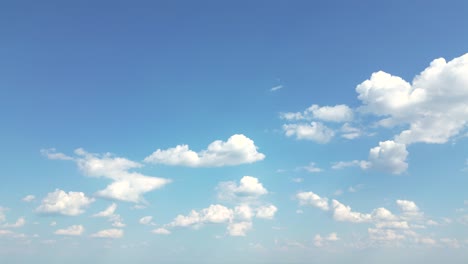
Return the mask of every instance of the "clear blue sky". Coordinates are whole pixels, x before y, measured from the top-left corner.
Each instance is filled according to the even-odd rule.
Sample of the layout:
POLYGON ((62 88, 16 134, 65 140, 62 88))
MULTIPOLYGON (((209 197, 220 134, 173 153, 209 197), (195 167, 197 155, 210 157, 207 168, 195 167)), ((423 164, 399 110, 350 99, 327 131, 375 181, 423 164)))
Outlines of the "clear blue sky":
POLYGON ((468 257, 468 77, 468 4, 464 1, 20 1, 0 2, 0 219, 0 262, 5 263, 202 263, 393 263, 464 263, 468 257))

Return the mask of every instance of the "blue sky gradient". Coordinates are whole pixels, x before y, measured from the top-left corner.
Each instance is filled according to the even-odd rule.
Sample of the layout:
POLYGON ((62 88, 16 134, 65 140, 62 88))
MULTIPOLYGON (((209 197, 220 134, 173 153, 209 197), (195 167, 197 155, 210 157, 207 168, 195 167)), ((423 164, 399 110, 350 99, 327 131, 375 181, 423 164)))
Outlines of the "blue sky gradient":
POLYGON ((464 263, 468 257, 468 128, 468 4, 464 1, 48 1, 19 1, 0 3, 0 154, 0 263, 8 263, 284 263, 464 263))

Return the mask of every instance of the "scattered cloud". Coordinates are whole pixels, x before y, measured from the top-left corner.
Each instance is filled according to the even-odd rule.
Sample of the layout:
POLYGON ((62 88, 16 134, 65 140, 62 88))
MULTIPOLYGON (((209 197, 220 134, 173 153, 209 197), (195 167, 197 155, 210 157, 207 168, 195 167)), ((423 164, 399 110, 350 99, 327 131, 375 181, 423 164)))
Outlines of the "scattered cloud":
POLYGON ((23 199, 22 197, 22 201, 27 202, 31 202, 35 200, 35 196, 33 195, 29 195, 25 196, 23 199))
POLYGON ((327 106, 320 107, 319 105, 314 104, 302 112, 288 112, 280 114, 280 118, 290 121, 307 120, 320 120, 328 122, 345 122, 353 120, 353 111, 349 107, 345 105, 327 106))
POLYGON ((335 133, 334 131, 320 122, 314 122, 316 121, 310 123, 288 124, 283 125, 283 129, 285 133, 285 135, 289 137, 294 136, 299 140, 308 140, 323 144, 327 143, 334 137, 335 133))
POLYGON ((85 229, 84 228, 82 225, 74 225, 64 229, 59 229, 54 232, 54 234, 58 235, 73 236, 78 236, 82 235, 85 229))
POLYGON ((91 237, 96 238, 106 238, 115 239, 123 237, 124 233, 122 229, 106 229, 97 232, 91 235, 91 237))
POLYGON ((208 145, 207 149, 197 152, 190 150, 188 145, 181 145, 165 150, 158 149, 152 154, 144 159, 145 162, 157 164, 162 164, 176 166, 201 167, 213 167, 230 166, 256 162, 264 159, 265 155, 257 151, 258 147, 253 143, 255 142, 242 134, 237 134, 232 136, 225 142, 217 140, 208 145))
POLYGON ((55 214, 71 216, 75 216, 84 213, 84 209, 92 203, 93 203, 95 199, 87 197, 83 192, 70 192, 66 193, 65 191, 58 189, 57 188, 54 192, 48 193, 46 197, 42 200, 41 205, 37 207, 36 212, 43 214, 55 214))
POLYGON ((244 221, 245 222, 230 223, 228 226, 227 231, 228 229, 228 234, 232 236, 246 236, 247 231, 251 230, 252 228, 252 224, 253 223, 244 221))
POLYGON ((243 201, 254 200, 263 195, 267 194, 268 192, 267 190, 257 178, 250 176, 243 176, 238 184, 232 181, 224 182, 219 183, 217 187, 218 194, 218 198, 222 200, 239 201, 243 201))
POLYGON ((278 85, 273 87, 269 90, 272 92, 279 90, 283 88, 283 85, 278 85))
POLYGON ((15 223, 9 224, 8 223, 3 225, 2 227, 5 228, 17 228, 21 227, 25 225, 26 221, 24 217, 20 217, 15 223))
POLYGON ((338 233, 332 232, 334 233, 331 233, 327 236, 323 237, 319 234, 316 234, 314 238, 314 246, 318 247, 322 247, 328 245, 330 241, 331 242, 332 242, 340 240, 340 239, 337 234, 338 233))
POLYGON ((299 170, 304 170, 311 173, 316 173, 321 172, 324 170, 322 169, 317 167, 316 163, 312 162, 311 162, 306 166, 296 168, 299 170))
POLYGON ((139 219, 139 223, 143 225, 153 225, 154 223, 152 221, 153 217, 151 216, 147 216, 143 217, 139 219))
POLYGON ((51 160, 73 160, 73 158, 62 153, 58 153, 55 148, 51 148, 47 149, 42 149, 40 150, 41 154, 51 160))
POLYGON ((120 215, 119 214, 115 214, 115 212, 117 208, 117 204, 113 203, 111 205, 104 210, 93 215, 93 217, 97 217, 108 218, 109 221, 112 222, 112 226, 117 227, 125 227, 125 225, 120 215))
POLYGON ((326 198, 322 198, 316 194, 312 192, 301 192, 297 194, 296 193, 296 197, 299 201, 299 205, 311 205, 325 211, 329 210, 328 199, 326 198))
POLYGON ((168 235, 172 233, 167 229, 163 228, 158 228, 153 230, 152 229, 152 233, 160 235, 168 235))
POLYGON ((276 206, 272 205, 268 205, 270 206, 263 206, 258 208, 257 211, 256 217, 258 218, 269 219, 273 219, 275 214, 277 211, 278 210, 276 206))

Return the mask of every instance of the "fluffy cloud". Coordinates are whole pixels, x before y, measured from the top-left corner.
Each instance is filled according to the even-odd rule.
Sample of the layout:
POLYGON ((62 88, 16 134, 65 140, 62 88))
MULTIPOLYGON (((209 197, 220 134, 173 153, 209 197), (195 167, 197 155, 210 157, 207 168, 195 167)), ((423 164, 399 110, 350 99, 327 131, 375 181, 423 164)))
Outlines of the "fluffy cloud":
POLYGON ((245 222, 241 222, 233 223, 229 224, 227 230, 228 228, 228 234, 232 236, 246 236, 247 230, 248 232, 251 228, 252 230, 252 224, 251 222, 247 222, 243 221, 245 222))
POLYGON ((86 175, 92 177, 105 177, 114 181, 103 190, 97 192, 96 195, 101 197, 118 200, 137 203, 144 202, 143 194, 163 187, 165 185, 172 182, 168 179, 153 177, 134 172, 130 172, 131 169, 139 168, 143 166, 136 162, 120 157, 115 157, 108 153, 100 155, 89 153, 82 149, 78 149, 74 152, 79 156, 75 160, 80 170, 86 175))
POLYGON ((3 225, 2 227, 7 228, 18 228, 24 226, 26 222, 25 218, 21 217, 14 223, 10 224, 7 224, 9 223, 3 225))
POLYGON ((334 219, 338 221, 350 222, 357 223, 365 222, 369 222, 372 220, 372 216, 369 214, 365 214, 357 212, 352 212, 351 207, 343 205, 343 204, 336 200, 332 200, 333 216, 334 219))
POLYGON ((329 242, 337 241, 340 240, 340 239, 337 234, 338 233, 333 232, 328 235, 329 236, 323 237, 319 234, 317 234, 314 238, 314 245, 317 247, 321 247, 325 246, 329 242))
POLYGON ((147 225, 151 224, 153 222, 151 222, 153 218, 152 216, 147 216, 140 218, 139 221, 140 224, 147 225))
POLYGON ((257 151, 257 147, 254 143, 254 141, 241 134, 237 134, 232 136, 225 142, 217 140, 208 145, 207 149, 197 152, 190 150, 188 145, 181 145, 165 150, 159 149, 149 156, 145 158, 144 162, 159 164, 173 165, 195 167, 214 167, 229 166, 256 162, 264 159, 265 155, 257 151))
POLYGON ((396 142, 407 144, 418 142, 433 143, 445 143, 452 137, 457 135, 466 128, 468 121, 468 74, 468 53, 449 62, 442 58, 436 59, 410 83, 400 78, 381 71, 372 74, 371 78, 358 85, 356 90, 363 105, 361 109, 365 112, 384 117, 378 124, 388 127, 399 125, 408 125, 409 127, 396 136, 396 142))
POLYGON ((317 173, 323 171, 322 169, 317 167, 317 166, 314 162, 310 162, 312 163, 309 163, 309 165, 297 168, 297 169, 301 170, 301 169, 311 173, 317 173))
POLYGON ((203 209, 199 211, 192 210, 188 216, 178 215, 168 226, 178 227, 197 226, 208 223, 221 223, 228 222, 233 219, 234 214, 233 210, 219 204, 215 204, 203 209))
POLYGON ((299 201, 299 205, 311 205, 325 211, 329 210, 328 199, 326 198, 322 198, 316 194, 312 192, 301 192, 297 194, 296 193, 296 197, 299 201))
POLYGON ((117 227, 124 227, 125 225, 120 215, 119 214, 115 214, 115 212, 117 208, 117 204, 113 203, 111 205, 104 210, 93 215, 93 217, 101 217, 108 218, 109 221, 112 222, 112 226, 117 227))
POLYGON ((51 148, 47 149, 42 149, 40 150, 41 154, 49 159, 54 160, 73 160, 73 158, 66 155, 62 153, 58 153, 55 148, 51 148))
POLYGON ((27 202, 31 202, 35 200, 35 196, 33 195, 29 195, 25 196, 23 199, 22 197, 22 201, 27 202))
POLYGON ((369 161, 370 167, 378 170, 388 172, 394 174, 400 174, 405 171, 408 167, 406 160, 408 153, 404 144, 394 142, 389 140, 390 141, 379 142, 379 146, 372 148, 369 152, 369 161))
POLYGON ((168 235, 172 233, 167 229, 163 228, 158 228, 153 230, 152 229, 152 233, 160 235, 168 235))
POLYGON ((396 232, 395 230, 389 229, 388 229, 368 228, 368 232, 370 239, 374 240, 383 241, 388 241, 401 240, 405 238, 405 236, 396 232))
POLYGON ((322 123, 314 121, 310 123, 288 124, 284 124, 283 127, 286 136, 290 137, 295 135, 297 140, 310 140, 319 143, 323 143, 321 144, 327 143, 334 137, 335 133, 334 131, 322 123))
POLYGON ((327 106, 320 107, 319 105, 314 104, 301 113, 302 112, 293 112, 281 113, 280 116, 282 118, 290 121, 299 120, 311 120, 316 119, 324 121, 333 122, 344 122, 349 121, 353 119, 353 111, 349 107, 345 105, 327 106))
POLYGON ((123 230, 119 229, 105 229, 107 230, 102 230, 95 233, 91 235, 91 237, 96 238, 108 238, 115 239, 123 237, 124 233, 123 230))
POLYGON ((84 231, 84 227, 81 225, 74 225, 64 229, 60 229, 55 231, 54 234, 59 235, 74 236, 78 236, 82 235, 84 231))
POLYGON ((257 178, 250 176, 243 176, 238 184, 232 181, 219 183, 217 189, 218 193, 218 197, 222 200, 239 200, 246 201, 259 198, 259 197, 268 193, 267 189, 263 186, 257 178))
POLYGON ((274 216, 277 211, 278 210, 276 206, 272 205, 268 205, 270 206, 262 206, 257 209, 256 217, 258 218, 269 219, 273 219, 274 216))
POLYGON ((89 198, 82 192, 69 192, 67 193, 62 190, 56 189, 54 192, 48 193, 46 197, 42 201, 41 206, 37 207, 36 212, 44 214, 58 214, 70 216, 75 216, 84 213, 84 208, 91 204, 94 200, 93 198, 89 198))

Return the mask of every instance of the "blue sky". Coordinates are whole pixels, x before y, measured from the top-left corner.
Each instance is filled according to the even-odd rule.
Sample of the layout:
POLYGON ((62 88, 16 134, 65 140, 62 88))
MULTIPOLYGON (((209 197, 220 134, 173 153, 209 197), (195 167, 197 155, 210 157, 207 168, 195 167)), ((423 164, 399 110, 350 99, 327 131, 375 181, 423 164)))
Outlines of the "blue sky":
POLYGON ((0 148, 0 261, 7 263, 129 263, 350 263, 465 263, 468 244, 468 59, 467 4, 463 1, 197 1, 7 1, 0 3, 0 148))

